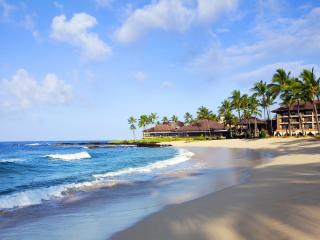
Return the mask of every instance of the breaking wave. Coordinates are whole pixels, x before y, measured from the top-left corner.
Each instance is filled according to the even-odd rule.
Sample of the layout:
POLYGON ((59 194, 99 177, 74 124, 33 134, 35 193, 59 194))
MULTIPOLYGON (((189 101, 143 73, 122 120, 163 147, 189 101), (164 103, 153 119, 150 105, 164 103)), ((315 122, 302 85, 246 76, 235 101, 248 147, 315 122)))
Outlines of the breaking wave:
POLYGON ((47 155, 45 156, 54 159, 58 159, 66 161, 78 160, 82 159, 91 158, 90 154, 87 152, 78 152, 80 153, 66 154, 53 154, 47 155))
MULTIPOLYGON (((13 208, 20 208, 28 206, 40 204, 45 201, 66 197, 71 192, 79 190, 85 190, 89 188, 95 188, 108 185, 109 186, 117 184, 117 177, 126 175, 130 175, 144 173, 149 173, 188 161, 194 154, 193 153, 183 149, 179 149, 179 153, 175 157, 165 160, 155 162, 146 166, 131 168, 126 168, 118 171, 105 173, 106 174, 97 174, 93 175, 91 180, 83 182, 63 184, 24 191, 10 194, 11 195, 0 196, 0 210, 3 210, 13 208)), ((74 154, 63 154, 47 155, 47 157, 69 161, 70 160, 86 158, 92 157, 86 152, 81 152, 74 154)))

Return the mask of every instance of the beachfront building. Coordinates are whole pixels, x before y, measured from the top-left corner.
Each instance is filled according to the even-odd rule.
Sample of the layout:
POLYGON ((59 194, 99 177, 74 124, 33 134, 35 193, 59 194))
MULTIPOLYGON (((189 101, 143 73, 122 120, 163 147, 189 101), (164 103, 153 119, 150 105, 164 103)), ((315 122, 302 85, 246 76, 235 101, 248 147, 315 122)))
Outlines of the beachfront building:
POLYGON ((159 124, 151 128, 147 129, 143 131, 143 138, 162 137, 194 137, 198 136, 215 137, 225 137, 228 132, 223 125, 215 121, 203 119, 194 122, 190 124, 186 125, 180 122, 175 123, 171 122, 159 124))
MULTIPOLYGON (((296 102, 290 109, 290 115, 291 115, 290 119, 292 134, 293 136, 304 135, 317 135, 317 129, 315 112, 313 106, 313 104, 309 102, 310 103, 300 104, 300 107, 296 102), (299 121, 299 111, 300 115, 301 121, 299 121)), ((271 112, 276 113, 276 118, 277 122, 276 129, 274 132, 274 136, 290 136, 289 127, 289 109, 285 107, 279 107, 271 112)), ((320 100, 317 103, 318 108, 317 112, 320 113, 320 107, 319 109, 320 100)), ((320 117, 318 116, 319 121, 320 121, 320 117)))
POLYGON ((143 138, 162 137, 177 137, 178 135, 178 130, 185 125, 184 124, 184 123, 179 121, 177 122, 163 122, 165 123, 155 125, 155 126, 148 129, 145 129, 143 132, 143 138))

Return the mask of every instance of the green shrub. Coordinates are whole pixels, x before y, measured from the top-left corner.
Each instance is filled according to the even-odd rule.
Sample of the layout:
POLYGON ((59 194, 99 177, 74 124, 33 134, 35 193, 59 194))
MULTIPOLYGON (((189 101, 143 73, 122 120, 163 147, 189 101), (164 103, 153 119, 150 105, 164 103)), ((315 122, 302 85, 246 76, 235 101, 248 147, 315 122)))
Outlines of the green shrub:
POLYGON ((267 135, 265 131, 263 129, 261 132, 260 130, 259 137, 260 138, 266 138, 267 135))

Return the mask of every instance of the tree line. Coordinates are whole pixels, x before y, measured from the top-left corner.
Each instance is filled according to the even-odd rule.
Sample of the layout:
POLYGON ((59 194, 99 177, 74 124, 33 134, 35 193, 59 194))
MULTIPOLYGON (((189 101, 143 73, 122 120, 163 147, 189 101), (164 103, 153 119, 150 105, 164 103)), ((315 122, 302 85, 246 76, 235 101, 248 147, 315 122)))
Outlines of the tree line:
MULTIPOLYGON (((320 99, 320 78, 315 75, 314 69, 304 69, 298 77, 291 76, 291 72, 287 72, 281 68, 277 69, 269 83, 261 80, 255 83, 250 90, 250 94, 242 94, 240 90, 236 90, 232 91, 231 96, 222 101, 218 109, 217 115, 206 107, 202 106, 198 109, 195 117, 188 112, 185 113, 183 121, 186 125, 201 119, 208 119, 222 122, 227 127, 237 126, 242 120, 254 117, 255 120, 263 115, 264 120, 269 123, 266 128, 269 132, 273 132, 271 120, 271 107, 276 103, 276 99, 280 101, 279 105, 288 109, 288 129, 290 136, 292 135, 291 112, 294 105, 297 104, 298 110, 299 128, 304 132, 304 127, 300 110, 303 105, 308 102, 312 103, 316 121, 317 132, 320 133, 320 129, 318 115, 318 102, 320 99)), ((175 114, 170 118, 164 116, 159 122, 159 116, 155 113, 148 114, 144 114, 136 118, 132 116, 128 120, 130 128, 133 132, 139 127, 144 129, 151 124, 158 124, 171 121, 176 123, 179 119, 175 114)), ((251 135, 256 136, 257 131, 255 122, 255 128, 253 134, 249 123, 247 130, 251 135)), ((240 135, 243 134, 242 124, 240 128, 236 129, 236 133, 240 135)))

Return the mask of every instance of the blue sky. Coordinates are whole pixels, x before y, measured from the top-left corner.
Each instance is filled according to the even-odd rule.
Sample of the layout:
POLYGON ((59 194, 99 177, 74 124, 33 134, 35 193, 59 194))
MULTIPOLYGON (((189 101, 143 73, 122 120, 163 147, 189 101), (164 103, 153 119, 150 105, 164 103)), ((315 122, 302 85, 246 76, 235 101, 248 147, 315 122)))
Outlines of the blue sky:
POLYGON ((28 1, 0 0, 0 141, 29 140, 54 140, 119 139, 132 137, 126 121, 129 116, 155 112, 162 117, 177 114, 181 119, 186 111, 194 113, 199 106, 204 105, 215 111, 222 100, 228 97, 233 89, 239 89, 244 92, 248 92, 254 82, 261 80, 269 81, 277 68, 282 67, 296 75, 304 68, 315 67, 316 73, 320 71, 319 55, 320 51, 320 1, 276 0, 172 0, 118 1, 114 0, 28 1))

